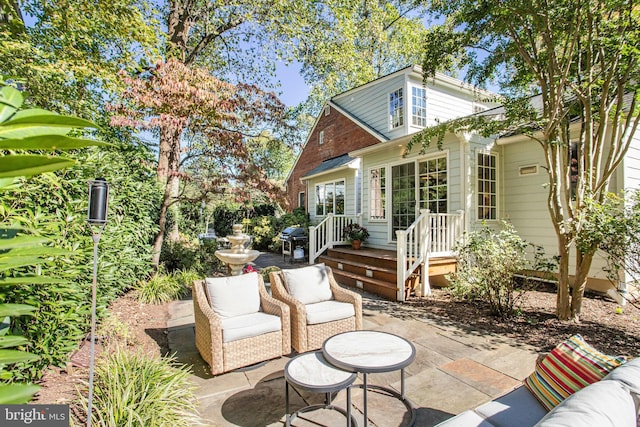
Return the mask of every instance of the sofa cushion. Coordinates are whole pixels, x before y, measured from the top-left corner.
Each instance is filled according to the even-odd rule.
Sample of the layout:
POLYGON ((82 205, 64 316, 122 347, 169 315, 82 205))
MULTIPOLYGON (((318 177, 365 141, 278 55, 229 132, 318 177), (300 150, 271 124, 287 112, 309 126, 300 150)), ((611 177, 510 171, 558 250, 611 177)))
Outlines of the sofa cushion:
POLYGON ((260 308, 260 298, 258 286, 258 273, 254 272, 252 273, 235 276, 215 278, 206 278, 209 301, 213 310, 222 317, 233 317, 258 312, 260 308))
POLYGON ((637 415, 633 399, 627 389, 620 383, 616 381, 599 381, 573 394, 547 414, 536 426, 543 427, 572 427, 576 426, 585 427, 637 427, 637 415))
POLYGON ((307 324, 318 324, 349 318, 355 316, 354 304, 331 300, 305 305, 306 310, 307 324))
POLYGON ((306 267, 294 269, 288 269, 281 271, 284 277, 287 290, 293 298, 306 305, 320 302, 330 300, 332 297, 327 271, 324 264, 322 263, 306 267))
POLYGON ((266 333, 280 331, 282 328, 280 317, 262 312, 255 313, 232 317, 228 317, 221 320, 223 337, 223 342, 229 342, 261 335, 266 333))
POLYGON ((488 421, 484 419, 479 415, 472 410, 468 410, 459 414, 440 423, 435 427, 496 427, 488 421))
POLYGON ((636 394, 640 394, 640 357, 631 360, 609 373, 603 380, 614 380, 622 383, 632 392, 636 394))
POLYGON ((567 397, 579 390, 602 379, 612 370, 624 363, 625 358, 605 355, 586 343, 580 335, 576 334, 567 340, 561 343, 546 356, 536 363, 536 367, 533 373, 525 379, 524 384, 546 409, 550 410, 560 403, 567 397))
POLYGON ((541 418, 547 414, 547 411, 529 391, 526 387, 522 386, 492 401, 482 405, 475 409, 476 412, 496 427, 512 427, 516 425, 519 427, 530 427, 536 424, 541 418))

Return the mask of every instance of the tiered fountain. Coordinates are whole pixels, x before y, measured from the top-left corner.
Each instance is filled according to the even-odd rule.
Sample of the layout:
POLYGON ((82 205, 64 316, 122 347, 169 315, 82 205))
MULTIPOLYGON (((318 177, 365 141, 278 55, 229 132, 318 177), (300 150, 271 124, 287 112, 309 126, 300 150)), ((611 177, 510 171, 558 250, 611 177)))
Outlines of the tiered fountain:
POLYGON ((215 256, 223 262, 229 265, 231 271, 231 275, 240 275, 244 266, 258 257, 260 253, 259 251, 246 248, 245 245, 250 239, 250 237, 242 232, 243 225, 239 224, 232 225, 233 235, 225 236, 231 244, 231 249, 223 249, 215 251, 215 256))

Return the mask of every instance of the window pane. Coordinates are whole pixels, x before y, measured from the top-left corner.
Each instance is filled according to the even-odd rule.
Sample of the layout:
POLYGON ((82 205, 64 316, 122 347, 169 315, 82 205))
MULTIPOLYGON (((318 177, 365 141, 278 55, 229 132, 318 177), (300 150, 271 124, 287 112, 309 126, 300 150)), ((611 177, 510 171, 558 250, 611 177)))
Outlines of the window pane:
POLYGON ((325 196, 324 191, 325 190, 324 185, 317 185, 316 188, 316 215, 318 215, 323 216, 324 214, 325 196))
POLYGON ((335 201, 335 213, 340 215, 345 213, 345 181, 336 182, 335 187, 336 194, 335 201))
POLYGON ((479 220, 493 220, 497 219, 497 183, 496 156, 492 154, 478 153, 477 156, 477 216, 479 220))
POLYGON ((424 88, 412 87, 412 109, 411 124, 415 126, 426 127, 426 89, 424 88))
POLYGON ((402 88, 401 88, 389 94, 389 106, 390 128, 395 128, 404 125, 404 109, 403 92, 402 88))
POLYGON ((386 168, 382 168, 372 169, 370 172, 370 178, 369 182, 370 190, 370 219, 385 219, 385 201, 386 197, 385 178, 385 172, 386 168))
POLYGON ((426 161, 420 162, 419 166, 420 174, 420 199, 419 206, 422 208, 428 208, 433 213, 447 213, 447 207, 448 180, 447 175, 447 161, 445 157, 435 159, 431 159, 426 161))

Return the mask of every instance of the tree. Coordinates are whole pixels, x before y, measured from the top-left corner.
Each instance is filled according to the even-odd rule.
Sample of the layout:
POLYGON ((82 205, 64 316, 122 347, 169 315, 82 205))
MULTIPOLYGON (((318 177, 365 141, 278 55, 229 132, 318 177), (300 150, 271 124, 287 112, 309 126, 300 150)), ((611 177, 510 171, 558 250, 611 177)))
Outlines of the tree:
POLYGON ((159 63, 143 75, 136 78, 125 76, 124 80, 129 88, 123 95, 128 105, 121 104, 111 107, 120 114, 114 117, 113 124, 154 130, 160 134, 161 142, 169 146, 162 153, 166 154, 166 182, 163 201, 160 209, 159 230, 154 241, 154 264, 158 265, 167 222, 169 208, 183 197, 178 193, 180 178, 196 181, 201 191, 195 201, 202 199, 202 194, 230 191, 229 183, 235 183, 233 189, 237 197, 242 197, 252 188, 258 188, 271 197, 278 197, 278 190, 253 160, 247 138, 266 137, 261 128, 282 123, 285 115, 284 107, 273 94, 264 93, 255 86, 226 83, 212 76, 207 69, 193 66, 189 67, 175 59, 159 63), (188 164, 193 173, 188 175, 183 164, 188 164), (213 170, 216 174, 207 174, 213 170))
MULTIPOLYGON (((467 0, 438 1, 432 3, 433 10, 446 16, 445 23, 431 29, 425 40, 423 67, 429 76, 441 68, 468 67, 468 79, 481 84, 497 78, 507 97, 504 118, 497 120, 482 118, 446 124, 440 129, 481 129, 485 134, 512 131, 519 132, 538 142, 543 152, 549 177, 548 208, 557 239, 559 257, 557 314, 560 319, 579 319, 587 277, 598 242, 593 240, 591 245, 574 245, 590 216, 588 198, 604 204, 613 174, 624 158, 640 120, 640 65, 640 11, 633 0, 547 0, 496 2, 479 2, 467 0), (574 282, 570 283, 570 250, 575 249, 574 282), (540 94, 540 108, 533 108, 528 95, 540 94)), ((427 145, 436 132, 429 130, 414 140, 427 145)))
MULTIPOLYGON (((362 43, 368 37, 388 34, 393 24, 415 8, 409 6, 401 14, 385 2, 376 3, 370 8, 366 5, 361 8, 360 2, 347 2, 331 1, 320 3, 297 0, 291 2, 248 0, 228 4, 222 1, 193 1, 171 0, 164 11, 167 27, 164 64, 173 67, 179 62, 188 68, 202 67, 221 81, 264 84, 275 68, 276 59, 288 62, 298 59, 312 65, 308 69, 326 69, 327 59, 340 58, 342 62, 349 62, 358 51, 359 65, 371 60, 371 50, 360 45, 373 46, 380 52, 385 43, 380 39, 362 43), (311 47, 321 45, 328 49, 318 55, 311 47), (372 21, 378 29, 375 34, 366 27, 372 21), (339 56, 333 56, 327 52, 340 52, 339 56), (335 49, 339 40, 341 49, 335 49), (344 21, 345 26, 335 26, 344 21)), ((158 180, 166 189, 163 211, 180 201, 180 178, 185 176, 180 167, 183 159, 195 159, 200 151, 211 151, 218 141, 202 138, 191 124, 191 115, 177 115, 175 119, 159 123, 158 180)), ((244 175, 265 176, 259 163, 253 163, 241 170, 244 175)), ((224 174, 220 175, 213 168, 212 183, 220 182, 229 183, 224 174)), ((153 247, 160 248, 166 231, 162 225, 153 247)), ((167 236, 171 239, 178 239, 177 221, 167 236)), ((152 68, 137 75, 142 81, 155 72, 152 68)), ((261 133, 260 137, 275 140, 276 131, 261 133)), ((238 110, 240 122, 251 117, 251 113, 238 110)), ((181 81, 177 74, 173 80, 180 85, 190 85, 186 79, 181 81)), ((356 65, 350 68, 350 72, 365 68, 356 65)), ((237 139, 237 142, 248 143, 252 138, 237 139)), ((173 114, 163 112, 165 119, 173 114)), ((386 63, 381 58, 378 65, 386 63)), ((157 98, 163 98, 163 94, 158 93, 157 98)), ((252 137, 258 136, 254 131, 252 137)))
POLYGON ((29 96, 26 101, 33 105, 63 114, 71 114, 104 123, 104 102, 122 89, 117 74, 118 70, 134 70, 146 63, 146 58, 157 55, 160 32, 152 11, 143 0, 122 0, 87 2, 83 0, 29 0, 20 2, 2 1, 3 14, 13 17, 6 26, 0 26, 0 72, 5 75, 18 76, 28 84, 29 96), (30 18, 28 27, 22 21, 22 16, 30 18))

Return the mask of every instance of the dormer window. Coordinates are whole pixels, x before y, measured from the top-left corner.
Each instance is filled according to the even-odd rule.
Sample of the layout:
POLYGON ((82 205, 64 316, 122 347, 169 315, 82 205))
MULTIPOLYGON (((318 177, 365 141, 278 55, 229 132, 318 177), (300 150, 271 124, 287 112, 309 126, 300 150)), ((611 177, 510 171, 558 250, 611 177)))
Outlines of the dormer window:
POLYGON ((393 129, 400 127, 404 125, 404 109, 403 90, 404 89, 400 88, 395 91, 391 92, 389 96, 389 108, 390 128, 393 129))
POLYGON ((324 143, 324 130, 323 130, 319 132, 318 139, 318 143, 319 145, 323 145, 324 143))
POLYGON ((412 104, 411 125, 419 127, 426 127, 426 88, 413 86, 412 88, 412 104))

